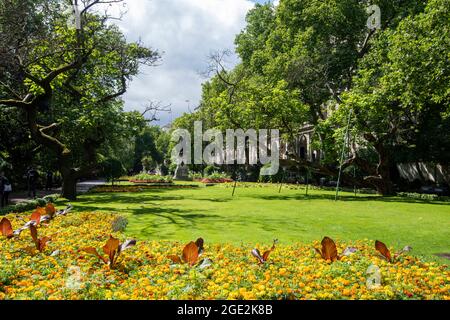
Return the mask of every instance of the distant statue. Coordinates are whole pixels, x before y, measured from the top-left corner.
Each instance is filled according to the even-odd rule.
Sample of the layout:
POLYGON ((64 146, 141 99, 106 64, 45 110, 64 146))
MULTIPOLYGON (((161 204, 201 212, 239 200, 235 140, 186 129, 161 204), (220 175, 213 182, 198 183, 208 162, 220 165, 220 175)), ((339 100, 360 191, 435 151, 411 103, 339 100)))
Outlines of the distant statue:
POLYGON ((177 166, 173 179, 176 180, 188 180, 189 178, 189 170, 187 166, 183 163, 178 165, 177 166))

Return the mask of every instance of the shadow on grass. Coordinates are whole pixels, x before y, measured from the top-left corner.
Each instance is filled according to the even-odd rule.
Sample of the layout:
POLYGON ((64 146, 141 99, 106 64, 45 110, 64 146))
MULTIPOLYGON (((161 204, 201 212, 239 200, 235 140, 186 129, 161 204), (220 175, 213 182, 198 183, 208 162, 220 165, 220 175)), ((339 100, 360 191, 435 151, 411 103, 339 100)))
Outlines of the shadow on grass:
POLYGON ((228 198, 197 198, 194 200, 205 201, 206 201, 218 203, 223 203, 231 201, 234 198, 230 197, 228 198))
POLYGON ((167 207, 153 207, 149 208, 138 208, 130 210, 132 215, 137 216, 144 216, 149 218, 152 220, 152 228, 157 228, 159 224, 166 224, 162 221, 157 223, 157 219, 151 219, 152 218, 162 218, 166 220, 170 223, 176 225, 185 225, 196 226, 198 220, 220 220, 221 216, 216 215, 212 214, 198 213, 192 213, 191 210, 185 210, 177 208, 167 207))
POLYGON ((167 195, 164 196, 146 193, 141 193, 137 194, 133 193, 122 194, 118 193, 101 193, 103 194, 88 195, 83 197, 79 197, 78 201, 81 205, 114 203, 125 204, 140 204, 149 201, 155 202, 156 201, 175 201, 187 199, 183 196, 179 196, 167 195))
MULTIPOLYGON (((182 205, 175 207, 162 206, 157 202, 172 201, 179 201, 184 200, 188 197, 181 196, 161 195, 155 195, 153 189, 151 193, 123 193, 107 193, 87 195, 78 199, 78 201, 71 203, 75 205, 74 212, 116 212, 143 218, 148 217, 149 221, 152 221, 152 227, 156 227, 167 222, 175 225, 186 225, 195 226, 197 221, 209 220, 213 223, 219 222, 214 220, 219 220, 221 216, 210 213, 207 214, 197 213, 202 210, 196 210, 196 213, 192 213, 192 209, 181 209, 182 205), (164 218, 166 222, 158 222, 158 219, 152 218, 164 218)), ((197 199, 201 201, 223 202, 228 199, 208 199, 197 199)))
MULTIPOLYGON (((193 199, 189 196, 177 195, 164 195, 167 191, 171 191, 173 190, 158 189, 136 193, 103 193, 87 194, 84 196, 79 197, 78 202, 89 205, 90 204, 98 204, 113 203, 111 202, 122 204, 140 204, 148 202, 167 201, 179 201, 187 199, 193 199)), ((219 198, 215 197, 209 198, 196 198, 193 200, 201 201, 205 201, 217 203, 223 203, 231 201, 233 199, 230 195, 229 197, 223 197, 219 198)))
MULTIPOLYGON (((337 201, 374 201, 396 203, 424 204, 443 205, 450 206, 450 203, 446 202, 433 201, 414 199, 403 198, 399 197, 365 196, 339 196, 337 201)), ((307 195, 303 194, 289 195, 278 194, 276 195, 254 195, 248 196, 256 199, 269 200, 280 200, 278 201, 287 200, 330 200, 335 201, 335 195, 327 194, 323 194, 319 195, 313 194, 307 195)))
MULTIPOLYGON (((215 214, 214 209, 195 209, 195 214, 191 208, 183 209, 183 206, 162 206, 157 203, 150 203, 151 200, 161 201, 175 198, 175 201, 184 197, 161 197, 153 195, 142 195, 142 197, 131 197, 124 195, 115 196, 114 198, 108 193, 99 199, 98 195, 93 199, 83 199, 76 205, 74 211, 83 212, 112 212, 123 213, 130 217, 133 221, 141 226, 137 231, 144 236, 152 236, 156 234, 159 236, 169 236, 170 231, 164 228, 165 225, 173 225, 179 228, 190 228, 194 229, 206 226, 213 229, 224 230, 224 226, 231 225, 241 225, 245 227, 250 225, 254 228, 268 232, 275 232, 279 231, 280 226, 288 227, 291 223, 285 219, 276 217, 265 218, 262 222, 259 217, 250 215, 246 217, 245 221, 241 221, 242 217, 230 216, 215 214), (130 204, 130 206, 119 206, 111 208, 111 206, 105 206, 105 204, 116 203, 120 202, 130 204)), ((224 198, 214 199, 201 198, 197 200, 202 201, 223 202, 233 200, 224 198)))
POLYGON ((137 228, 132 228, 142 236, 149 238, 155 237, 169 239, 175 236, 177 231, 169 226, 175 226, 179 230, 203 230, 207 229, 210 232, 223 232, 224 238, 228 227, 248 229, 250 225, 253 230, 269 232, 275 237, 287 228, 292 227, 292 222, 282 217, 278 217, 266 218, 262 220, 256 215, 250 215, 246 216, 244 222, 241 216, 216 215, 213 210, 200 210, 196 209, 194 214, 191 209, 185 210, 172 207, 154 207, 152 208, 143 208, 130 210, 131 214, 134 218, 134 226, 140 226, 137 228))

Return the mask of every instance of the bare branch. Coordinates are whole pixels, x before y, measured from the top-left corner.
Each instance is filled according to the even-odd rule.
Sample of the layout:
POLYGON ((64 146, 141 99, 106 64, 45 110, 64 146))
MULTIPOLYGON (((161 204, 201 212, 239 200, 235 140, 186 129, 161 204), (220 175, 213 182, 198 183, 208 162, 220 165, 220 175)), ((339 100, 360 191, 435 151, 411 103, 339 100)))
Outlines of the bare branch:
POLYGON ((147 118, 148 123, 149 122, 157 121, 161 120, 156 117, 158 113, 165 112, 171 112, 171 104, 165 105, 163 105, 161 101, 157 101, 157 102, 153 101, 149 101, 144 110, 141 114, 145 117, 149 112, 151 116, 147 118))
MULTIPOLYGON (((86 14, 91 8, 97 5, 108 4, 110 5, 115 4, 123 3, 125 1, 123 0, 96 0, 92 1, 88 0, 86 1, 82 0, 84 7, 80 12, 80 16, 82 16, 86 14)), ((112 18, 114 17, 108 15, 107 10, 105 10, 105 15, 104 15, 107 20, 113 19, 116 20, 120 20, 123 16, 125 14, 121 12, 121 17, 119 18, 112 18)), ((75 6, 78 2, 75 0, 75 6)))
POLYGON ((57 128, 61 125, 57 123, 54 123, 48 126, 40 126, 38 125, 40 132, 43 133, 46 131, 57 128))
POLYGON ((229 80, 223 77, 228 73, 225 65, 226 63, 226 58, 232 55, 231 51, 227 49, 224 50, 213 52, 207 57, 208 63, 207 69, 203 72, 201 72, 201 75, 206 78, 210 77, 214 74, 218 76, 224 82, 229 85, 235 85, 229 80))

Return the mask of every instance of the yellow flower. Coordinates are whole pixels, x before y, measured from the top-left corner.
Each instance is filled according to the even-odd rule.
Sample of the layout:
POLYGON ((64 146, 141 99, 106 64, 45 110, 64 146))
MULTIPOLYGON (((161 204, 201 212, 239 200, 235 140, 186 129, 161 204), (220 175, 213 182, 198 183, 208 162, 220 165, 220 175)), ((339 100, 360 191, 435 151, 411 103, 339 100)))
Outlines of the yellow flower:
POLYGON ((349 289, 345 289, 342 291, 342 295, 346 296, 350 296, 351 295, 351 291, 349 289))
MULTIPOLYGON (((180 254, 180 244, 165 241, 139 242, 137 246, 121 255, 116 267, 112 270, 93 256, 79 250, 92 246, 102 254, 102 247, 111 232, 111 223, 117 217, 113 214, 79 213, 55 219, 46 227, 38 228, 40 235, 56 235, 50 245, 52 250, 62 250, 58 257, 50 257, 48 252, 31 255, 22 249, 30 245, 30 239, 25 237, 11 240, 0 239, 0 250, 4 259, 0 261, 0 268, 10 277, 8 285, 0 284, 0 299, 134 299, 138 300, 159 299, 262 299, 270 298, 329 299, 398 299, 412 294, 414 298, 435 299, 450 299, 450 272, 436 264, 426 263, 417 258, 402 256, 402 260, 393 265, 375 256, 373 246, 370 241, 359 241, 348 244, 340 243, 340 251, 348 245, 358 247, 358 255, 352 255, 344 262, 325 262, 317 255, 312 254, 310 244, 279 245, 276 250, 277 254, 270 259, 270 263, 260 265, 248 254, 254 246, 235 246, 231 244, 214 244, 205 246, 205 256, 215 262, 204 270, 184 264, 171 265, 166 256, 170 254, 180 254), (380 268, 383 284, 376 290, 367 290, 366 279, 371 275, 366 274, 367 267, 373 263, 380 268), (78 267, 81 284, 78 291, 60 290, 67 281, 67 269, 74 266, 78 267)), ((14 215, 9 215, 14 226, 24 224, 14 215)), ((115 237, 122 239, 126 237, 116 233, 115 237)))

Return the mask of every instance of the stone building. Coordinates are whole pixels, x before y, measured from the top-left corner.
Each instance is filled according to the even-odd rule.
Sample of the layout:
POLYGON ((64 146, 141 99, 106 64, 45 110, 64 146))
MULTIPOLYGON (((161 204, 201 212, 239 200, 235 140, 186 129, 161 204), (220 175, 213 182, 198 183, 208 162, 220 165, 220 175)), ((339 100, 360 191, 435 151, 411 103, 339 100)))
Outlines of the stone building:
POLYGON ((293 142, 287 142, 283 141, 281 142, 280 155, 281 159, 287 159, 287 153, 294 154, 301 159, 312 162, 317 162, 321 160, 321 151, 312 148, 312 143, 314 135, 314 125, 305 125, 300 131, 298 135, 293 142))

